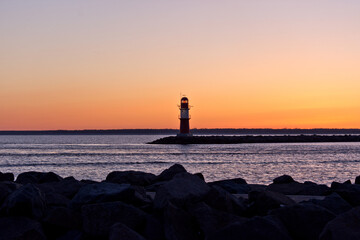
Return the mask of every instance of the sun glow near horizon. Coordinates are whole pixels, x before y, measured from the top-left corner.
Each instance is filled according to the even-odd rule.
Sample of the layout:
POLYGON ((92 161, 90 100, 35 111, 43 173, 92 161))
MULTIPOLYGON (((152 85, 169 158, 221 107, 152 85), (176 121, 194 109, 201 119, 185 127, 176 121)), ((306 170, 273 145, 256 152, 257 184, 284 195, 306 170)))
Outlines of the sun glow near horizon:
POLYGON ((178 116, 179 92, 186 93, 192 106, 190 128, 360 128, 360 14, 360 3, 356 1, 271 1, 231 1, 221 2, 215 1, 146 1, 140 3, 111 1, 104 3, 97 1, 45 2, 37 1, 5 1, 0 3, 0 29, 2 36, 0 43, 0 130, 96 129, 141 128, 178 128, 179 123, 178 116))

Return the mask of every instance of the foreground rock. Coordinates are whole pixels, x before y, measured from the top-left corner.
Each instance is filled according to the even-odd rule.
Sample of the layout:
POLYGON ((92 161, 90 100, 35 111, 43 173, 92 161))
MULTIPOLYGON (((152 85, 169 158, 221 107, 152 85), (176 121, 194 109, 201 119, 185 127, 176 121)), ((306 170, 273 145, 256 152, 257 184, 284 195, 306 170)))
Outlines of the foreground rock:
POLYGON ((108 236, 110 229, 115 223, 119 222, 134 230, 140 231, 144 226, 146 219, 146 214, 142 211, 130 205, 120 202, 107 202, 105 203, 91 204, 83 206, 81 210, 83 223, 83 228, 85 232, 91 235, 101 237, 108 236))
POLYGON ((232 223, 237 222, 241 222, 246 221, 246 218, 225 212, 214 209, 204 203, 198 203, 191 207, 189 211, 191 215, 195 217, 197 224, 201 230, 202 234, 206 238, 212 236, 217 230, 222 228, 232 223))
POLYGON ((287 175, 282 175, 282 176, 275 178, 273 181, 274 184, 282 184, 295 182, 293 178, 291 176, 287 175))
POLYGON ((164 221, 164 230, 166 239, 179 239, 195 240, 200 238, 200 236, 195 219, 193 216, 184 210, 170 203, 168 203, 165 207, 163 215, 164 221))
POLYGON ((3 204, 3 209, 7 215, 18 216, 27 216, 33 218, 40 219, 43 217, 46 207, 46 205, 44 197, 40 190, 32 184, 26 184, 13 192, 8 196, 3 204))
POLYGON ((9 240, 27 239, 38 240, 45 240, 46 238, 44 233, 43 232, 41 224, 39 222, 23 217, 3 217, 1 218, 0 219, 0 239, 9 240))
POLYGON ((2 204, 5 199, 13 192, 17 189, 21 187, 21 185, 11 182, 0 182, 0 204, 2 204))
POLYGON ((230 193, 235 194, 242 194, 247 193, 251 190, 250 186, 248 186, 245 180, 241 178, 236 178, 234 179, 224 180, 212 182, 209 183, 209 185, 214 186, 219 186, 224 189, 230 193))
POLYGON ((210 191, 210 187, 201 179, 198 177, 188 173, 181 173, 176 175, 173 179, 161 186, 156 193, 154 201, 154 207, 159 209, 163 208, 170 202, 178 205, 182 205, 193 202, 200 201, 210 191))
POLYGON ((109 240, 117 240, 121 239, 132 240, 145 240, 145 238, 125 225, 121 223, 117 223, 111 226, 109 240))
POLYGON ((206 183, 201 173, 189 174, 183 166, 175 164, 158 175, 135 171, 119 171, 110 173, 105 182, 97 182, 90 180, 77 180, 72 177, 63 178, 53 173, 28 172, 19 175, 16 182, 10 181, 11 177, 4 181, 0 181, 0 239, 44 239, 73 240, 113 239, 158 240, 257 239, 320 239, 359 239, 360 206, 360 185, 349 182, 332 184, 331 188, 310 182, 298 183, 290 176, 284 175, 274 179, 273 183, 268 186, 264 185, 248 184, 243 178, 238 178, 206 183))
POLYGON ((249 193, 249 200, 250 204, 249 211, 251 215, 266 215, 270 209, 280 208, 281 206, 294 205, 295 203, 293 200, 283 194, 269 191, 263 191, 261 192, 257 191, 253 191, 249 193))
POLYGON ((332 195, 326 196, 324 200, 320 200, 314 199, 307 201, 309 202, 323 207, 327 209, 337 215, 348 211, 352 209, 352 206, 342 198, 336 193, 333 193, 332 195))
POLYGON ((14 181, 14 174, 12 173, 4 173, 0 172, 0 182, 5 181, 14 181))
POLYGON ((139 205, 143 205, 151 202, 151 200, 145 196, 135 190, 136 189, 129 184, 116 184, 112 183, 102 182, 103 183, 98 183, 86 185, 81 188, 71 201, 71 207, 75 209, 79 209, 82 205, 94 203, 101 203, 106 202, 121 201, 132 204, 139 205))
POLYGON ((270 212, 270 214, 276 217, 281 221, 288 231, 290 235, 293 239, 300 239, 298 240, 307 239, 318 239, 325 225, 330 221, 335 218, 335 215, 326 209, 316 205, 312 204, 296 204, 298 205, 289 206, 277 209, 270 212))
POLYGON ((256 240, 260 239, 267 240, 292 240, 281 223, 270 218, 262 217, 255 217, 248 220, 241 222, 235 222, 221 229, 209 237, 208 240, 236 240, 240 239, 249 240, 256 240))
POLYGON ((72 177, 67 177, 60 181, 56 182, 49 182, 38 184, 37 187, 44 192, 54 192, 64 196, 70 199, 72 199, 75 195, 80 189, 82 187, 86 185, 85 183, 79 181, 72 177))
POLYGON ((38 183, 53 182, 57 182, 62 180, 62 177, 61 177, 56 174, 52 172, 45 172, 47 173, 41 172, 37 172, 34 171, 30 172, 26 172, 19 174, 19 175, 16 180, 16 182, 23 184, 30 183, 38 183))
POLYGON ((156 179, 156 181, 162 182, 163 181, 168 181, 175 177, 175 175, 179 174, 180 173, 185 173, 187 172, 185 168, 181 165, 179 164, 175 164, 170 167, 171 168, 166 169, 162 172, 161 173, 156 179))
POLYGON ((115 171, 111 173, 106 177, 106 181, 114 183, 125 183, 133 185, 145 186, 149 185, 153 183, 156 177, 154 174, 147 173, 138 171, 115 171))
POLYGON ((327 224, 321 234, 320 239, 327 240, 339 239, 344 240, 349 240, 360 239, 360 207, 358 207, 338 216, 327 224))
POLYGON ((325 185, 320 185, 313 183, 308 183, 288 182, 290 183, 274 184, 274 183, 269 185, 266 189, 273 192, 278 192, 287 195, 307 195, 320 196, 327 195, 331 193, 331 189, 325 185))
POLYGON ((353 206, 360 206, 360 185, 346 184, 344 184, 333 182, 331 186, 332 191, 336 192, 338 194, 349 203, 353 206))

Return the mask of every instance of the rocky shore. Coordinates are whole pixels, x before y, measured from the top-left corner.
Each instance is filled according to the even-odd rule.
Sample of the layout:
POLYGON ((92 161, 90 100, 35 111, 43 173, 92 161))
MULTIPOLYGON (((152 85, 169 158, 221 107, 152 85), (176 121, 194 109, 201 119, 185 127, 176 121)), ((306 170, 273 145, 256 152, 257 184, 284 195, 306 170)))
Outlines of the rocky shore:
POLYGON ((18 175, 15 181, 13 173, 0 173, 0 239, 28 239, 89 240, 93 239, 160 240, 164 239, 175 240, 208 239, 206 240, 255 239, 360 239, 360 176, 356 178, 353 185, 350 180, 344 183, 334 182, 329 186, 308 182, 301 183, 294 180, 291 176, 285 175, 275 178, 272 184, 266 185, 248 184, 241 178, 206 183, 201 173, 190 174, 180 164, 175 164, 158 175, 134 171, 116 171, 109 173, 104 181, 78 180, 72 177, 63 178, 51 172, 25 172, 18 175))
POLYGON ((158 139, 149 143, 150 144, 229 144, 252 143, 294 143, 317 142, 360 142, 360 135, 270 135, 257 135, 249 135, 245 136, 184 136, 171 136, 158 139))

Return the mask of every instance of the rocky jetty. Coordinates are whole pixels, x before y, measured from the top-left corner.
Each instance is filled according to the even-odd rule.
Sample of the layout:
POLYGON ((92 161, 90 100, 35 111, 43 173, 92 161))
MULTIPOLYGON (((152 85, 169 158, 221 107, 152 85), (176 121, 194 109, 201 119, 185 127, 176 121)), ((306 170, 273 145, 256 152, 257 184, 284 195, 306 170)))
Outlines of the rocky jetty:
POLYGON ((276 177, 270 185, 249 184, 242 178, 229 179, 215 182, 205 182, 201 173, 191 174, 181 165, 175 164, 158 175, 134 171, 116 171, 109 173, 104 181, 78 180, 72 177, 63 178, 54 173, 28 172, 18 175, 15 181, 12 173, 0 173, 0 239, 49 239, 68 240, 72 239, 83 240, 103 239, 150 240, 186 240, 279 239, 360 239, 360 177, 356 178, 355 185, 349 181, 342 183, 332 183, 330 187, 310 182, 301 183, 286 175, 276 177))
POLYGON ((148 143, 151 144, 230 144, 253 143, 295 143, 318 142, 360 142, 360 135, 270 135, 265 136, 259 135, 248 135, 246 136, 184 136, 175 136, 165 137, 148 143))

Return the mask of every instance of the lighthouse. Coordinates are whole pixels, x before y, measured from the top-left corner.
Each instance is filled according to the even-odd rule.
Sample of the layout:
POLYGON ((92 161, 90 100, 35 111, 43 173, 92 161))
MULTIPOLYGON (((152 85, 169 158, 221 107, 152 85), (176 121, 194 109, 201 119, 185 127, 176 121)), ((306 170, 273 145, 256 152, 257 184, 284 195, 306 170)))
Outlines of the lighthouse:
POLYGON ((189 106, 189 101, 187 97, 182 97, 180 103, 179 110, 180 108, 180 118, 179 116, 180 122, 180 134, 179 132, 178 136, 191 136, 190 131, 189 122, 190 118, 189 111, 190 107, 189 106))

